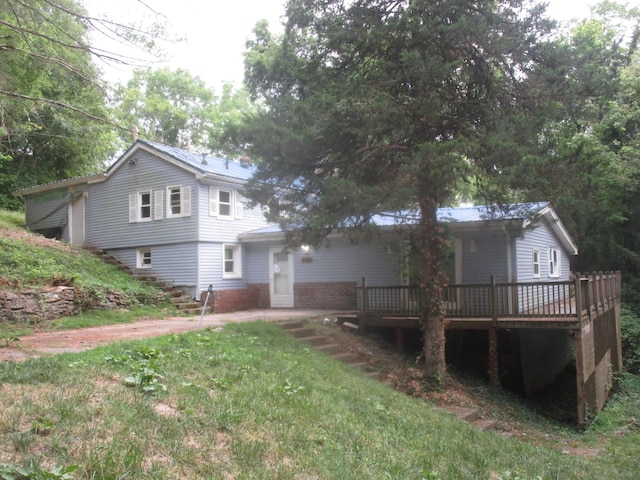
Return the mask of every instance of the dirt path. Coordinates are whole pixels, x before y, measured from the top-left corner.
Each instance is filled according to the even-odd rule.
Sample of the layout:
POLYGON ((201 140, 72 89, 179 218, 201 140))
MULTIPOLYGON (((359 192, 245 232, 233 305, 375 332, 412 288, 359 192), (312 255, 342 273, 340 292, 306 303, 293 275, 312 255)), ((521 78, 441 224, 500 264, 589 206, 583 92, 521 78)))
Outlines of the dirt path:
POLYGON ((147 338, 173 333, 179 333, 195 330, 202 328, 223 326, 227 323, 261 320, 273 322, 335 315, 335 312, 320 310, 269 309, 271 310, 253 310, 224 314, 217 314, 205 315, 201 320, 200 316, 192 317, 172 317, 164 319, 155 319, 138 321, 133 323, 110 325, 71 330, 38 333, 20 338, 19 342, 15 342, 9 347, 0 347, 0 361, 19 361, 27 358, 60 353, 81 351, 117 341, 147 338))

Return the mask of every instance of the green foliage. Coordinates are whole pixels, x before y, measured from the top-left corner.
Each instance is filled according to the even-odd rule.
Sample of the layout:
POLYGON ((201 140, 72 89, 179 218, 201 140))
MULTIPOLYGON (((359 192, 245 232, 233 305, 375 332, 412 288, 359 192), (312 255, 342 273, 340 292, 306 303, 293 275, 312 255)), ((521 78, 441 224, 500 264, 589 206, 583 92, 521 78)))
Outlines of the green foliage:
MULTIPOLYGON (((145 69, 135 69, 133 77, 127 84, 118 87, 114 96, 115 113, 121 123, 138 128, 140 137, 188 149, 204 150, 214 154, 234 155, 238 152, 231 147, 232 142, 228 135, 233 136, 244 115, 250 114, 251 108, 247 94, 242 90, 235 90, 230 84, 226 84, 220 97, 200 79, 181 69, 173 70, 165 68, 159 70, 145 69)), ((121 137, 124 143, 130 144, 130 133, 123 131, 121 137)))
POLYGON ((0 480, 70 480, 74 478, 72 473, 78 469, 79 467, 75 465, 64 467, 57 467, 52 470, 48 471, 36 466, 22 467, 6 464, 0 465, 0 480))
POLYGON ((0 41, 2 48, 1 88, 3 133, 0 139, 0 207, 19 207, 19 200, 10 194, 20 188, 94 172, 113 152, 113 139, 112 126, 107 124, 109 116, 104 104, 105 93, 100 84, 98 71, 92 61, 90 51, 87 47, 88 23, 83 20, 84 11, 76 0, 66 0, 55 5, 48 1, 36 0, 27 3, 13 0, 6 0, 0 6, 0 41))
POLYGON ((623 306, 621 310, 621 333, 622 339, 623 361, 626 371, 636 374, 640 374, 640 315, 637 313, 623 306))

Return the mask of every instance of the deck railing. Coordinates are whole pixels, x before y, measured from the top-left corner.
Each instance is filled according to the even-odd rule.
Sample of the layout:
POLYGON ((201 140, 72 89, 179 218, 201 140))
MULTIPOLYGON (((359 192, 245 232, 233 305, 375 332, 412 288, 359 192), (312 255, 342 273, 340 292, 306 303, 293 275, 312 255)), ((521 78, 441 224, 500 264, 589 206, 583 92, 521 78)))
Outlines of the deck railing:
MULTIPOLYGON (((450 285, 443 289, 443 306, 446 317, 473 318, 494 318, 501 317, 518 318, 581 317, 599 311, 607 306, 612 300, 620 298, 621 285, 619 272, 613 273, 600 273, 586 275, 574 274, 574 280, 567 281, 524 283, 496 283, 492 280, 487 284, 450 285)), ((420 312, 420 291, 418 286, 368 286, 363 278, 363 285, 357 287, 357 305, 360 312, 370 315, 418 316, 420 312)))

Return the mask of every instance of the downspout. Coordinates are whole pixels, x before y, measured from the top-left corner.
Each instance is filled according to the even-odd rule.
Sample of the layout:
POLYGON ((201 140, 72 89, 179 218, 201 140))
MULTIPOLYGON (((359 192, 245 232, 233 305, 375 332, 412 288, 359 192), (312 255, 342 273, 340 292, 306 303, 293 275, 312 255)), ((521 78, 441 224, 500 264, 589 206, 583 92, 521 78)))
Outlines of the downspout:
MULTIPOLYGON (((502 225, 502 229, 505 235, 506 243, 507 265, 507 283, 511 283, 513 280, 512 273, 512 258, 511 237, 505 226, 504 222, 502 225)), ((508 309, 509 313, 513 313, 513 302, 512 289, 508 287, 507 291, 508 301, 508 309)))

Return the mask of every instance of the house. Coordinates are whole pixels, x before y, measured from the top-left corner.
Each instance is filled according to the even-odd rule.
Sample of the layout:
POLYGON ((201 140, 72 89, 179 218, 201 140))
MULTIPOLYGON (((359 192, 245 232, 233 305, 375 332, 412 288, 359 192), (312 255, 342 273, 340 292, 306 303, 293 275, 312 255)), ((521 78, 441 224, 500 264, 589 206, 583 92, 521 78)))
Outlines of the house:
MULTIPOLYGON (((374 220, 380 228, 381 235, 376 240, 356 243, 340 234, 330 235, 319 249, 304 245, 293 249, 286 246, 284 233, 277 227, 269 226, 239 234, 247 262, 245 274, 248 283, 270 294, 260 296, 265 301, 263 307, 273 306, 307 308, 322 306, 338 309, 356 309, 356 286, 365 279, 368 285, 410 285, 414 278, 408 240, 412 227, 410 221, 399 229, 397 215, 375 215, 374 220)), ((445 208, 438 211, 439 221, 445 225, 452 240, 452 247, 445 261, 445 268, 451 284, 469 284, 488 283, 492 274, 497 282, 546 282, 568 280, 570 276, 570 258, 577 253, 577 247, 551 205, 544 203, 514 205, 506 214, 486 207, 445 208)))
MULTIPOLYGON (((321 247, 287 248, 284 234, 278 227, 267 224, 261 207, 248 208, 242 194, 243 186, 254 171, 250 164, 197 154, 155 142, 137 140, 120 158, 103 173, 23 189, 15 193, 24 199, 27 227, 78 246, 98 248, 105 251, 140 274, 151 274, 201 300, 211 285, 216 311, 277 307, 352 309, 357 308, 356 289, 364 277, 369 285, 406 285, 412 282, 411 254, 407 248, 407 235, 398 232, 394 216, 375 216, 382 233, 375 241, 355 243, 340 235, 330 235, 321 247)), ((451 284, 487 283, 491 274, 499 282, 533 282, 569 279, 570 256, 577 253, 576 247, 552 207, 547 204, 525 204, 505 214, 482 207, 440 209, 439 216, 450 232, 454 243, 446 264, 451 284)))
MULTIPOLYGON (((361 325, 394 329, 399 339, 406 328, 418 328, 419 304, 409 238, 415 230, 411 221, 400 224, 394 214, 373 216, 381 235, 370 241, 355 242, 341 234, 330 234, 320 246, 288 246, 281 228, 268 224, 260 206, 251 207, 243 197, 243 187, 253 174, 252 165, 185 151, 155 142, 137 140, 106 172, 27 188, 15 193, 24 199, 28 228, 79 246, 101 249, 141 274, 151 275, 202 300, 211 289, 211 304, 216 312, 256 308, 318 308, 357 311, 361 325)), ((444 263, 451 285, 445 289, 445 318, 448 360, 481 365, 494 381, 514 372, 528 394, 547 384, 576 356, 579 424, 584 422, 590 412, 601 409, 611 389, 613 374, 622 368, 620 344, 620 273, 571 278, 570 261, 578 249, 550 204, 514 204, 507 212, 485 207, 439 209, 439 222, 448 230, 451 248, 444 263)))
POLYGON ((151 275, 198 298, 211 286, 218 294, 216 299, 221 310, 237 310, 253 306, 244 273, 245 262, 238 234, 267 225, 260 207, 248 208, 242 196, 242 186, 252 174, 252 165, 194 153, 153 142, 138 140, 104 173, 71 179, 21 190, 15 193, 24 198, 27 226, 32 230, 58 237, 74 245, 101 249, 133 269, 135 273, 151 275))

